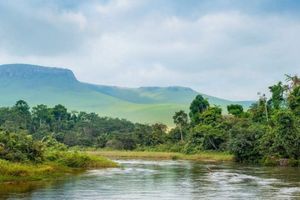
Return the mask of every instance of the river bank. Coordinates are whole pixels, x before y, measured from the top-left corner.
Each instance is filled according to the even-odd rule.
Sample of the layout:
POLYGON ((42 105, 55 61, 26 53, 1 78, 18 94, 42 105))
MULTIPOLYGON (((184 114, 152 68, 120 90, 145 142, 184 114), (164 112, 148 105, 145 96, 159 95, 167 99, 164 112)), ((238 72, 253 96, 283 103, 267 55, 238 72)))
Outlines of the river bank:
POLYGON ((89 155, 94 155, 106 157, 111 158, 133 158, 148 159, 152 159, 183 160, 188 160, 209 161, 233 161, 233 156, 229 154, 226 152, 216 152, 204 151, 200 153, 191 155, 181 154, 183 153, 165 152, 159 152, 137 151, 128 151, 108 150, 90 150, 86 151, 82 151, 85 153, 89 155))
POLYGON ((179 153, 165 152, 128 151, 108 150, 91 150, 85 151, 81 150, 81 153, 55 151, 51 153, 48 153, 46 161, 42 163, 37 163, 29 162, 25 163, 11 162, 0 159, 0 183, 14 184, 20 182, 54 179, 67 176, 75 173, 79 171, 85 171, 86 169, 97 168, 103 168, 118 167, 118 164, 106 158, 125 158, 148 159, 182 160, 192 160, 216 162, 217 161, 233 161, 233 156, 225 152, 212 152, 206 151, 192 155, 188 155, 179 153))
POLYGON ((84 171, 91 168, 101 168, 118 167, 118 164, 114 162, 100 156, 86 155, 81 153, 67 152, 53 152, 47 159, 45 162, 39 163, 28 162, 24 163, 12 162, 5 160, 0 159, 0 183, 14 184, 19 182, 32 181, 54 179, 64 177, 79 171, 84 171))
POLYGON ((284 167, 264 167, 259 165, 231 162, 197 162, 184 160, 140 159, 118 159, 114 160, 122 167, 105 169, 94 169, 79 173, 62 178, 49 181, 43 181, 27 182, 16 185, 0 184, 0 199, 64 199, 68 200, 77 199, 112 199, 125 200, 130 199, 161 200, 202 199, 259 199, 263 200, 270 199, 300 199, 300 193, 299 185, 300 177, 300 172, 298 168, 284 167), (212 171, 207 170, 208 165, 212 171))

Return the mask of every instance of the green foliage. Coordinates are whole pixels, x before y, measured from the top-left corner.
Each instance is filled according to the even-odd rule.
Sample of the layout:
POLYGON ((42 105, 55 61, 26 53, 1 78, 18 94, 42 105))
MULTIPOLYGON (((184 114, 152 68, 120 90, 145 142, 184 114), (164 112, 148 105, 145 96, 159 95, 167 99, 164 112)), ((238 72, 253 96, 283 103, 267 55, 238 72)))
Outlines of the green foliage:
POLYGON ((207 125, 203 124, 204 125, 197 125, 194 129, 196 130, 193 132, 198 133, 193 136, 193 137, 197 137, 200 138, 200 141, 199 145, 202 150, 208 150, 213 149, 218 150, 220 149, 220 145, 225 141, 226 137, 226 135, 222 129, 219 129, 211 125, 207 125))
POLYGON ((107 141, 108 143, 108 138, 107 134, 102 134, 96 138, 96 148, 105 148, 107 141))
POLYGON ((279 163, 275 157, 273 156, 266 156, 262 158, 261 163, 265 166, 278 166, 279 164, 279 163))
POLYGON ((294 167, 299 167, 300 165, 300 160, 290 159, 289 160, 289 166, 294 167))
POLYGON ((292 76, 287 74, 285 74, 286 78, 286 82, 288 83, 288 87, 289 91, 293 91, 296 87, 300 85, 300 80, 298 76, 296 75, 292 76))
POLYGON ((106 147, 109 149, 115 149, 119 150, 124 148, 124 146, 122 142, 118 140, 114 139, 111 140, 110 140, 106 143, 106 147))
POLYGON ((287 97, 288 87, 280 83, 269 87, 273 97, 268 100, 265 95, 260 95, 257 103, 253 104, 247 112, 243 112, 243 106, 236 104, 232 104, 227 107, 228 111, 231 115, 222 116, 222 108, 218 106, 210 106, 208 100, 199 95, 192 101, 189 114, 191 119, 190 124, 184 110, 177 111, 173 117, 176 127, 170 130, 165 124, 157 123, 151 125, 134 123, 124 119, 101 117, 95 113, 68 111, 65 106, 59 104, 50 109, 43 104, 35 106, 30 113, 28 104, 24 101, 18 101, 15 106, 0 108, 0 123, 1 127, 0 142, 0 158, 13 161, 27 161, 42 162, 46 160, 58 162, 66 166, 73 167, 84 167, 90 164, 90 158, 76 153, 59 153, 55 151, 66 151, 67 146, 76 146, 80 148, 103 148, 117 150, 135 150, 169 152, 178 152, 188 154, 194 154, 209 150, 214 152, 229 151, 237 162, 250 162, 261 163, 265 165, 279 165, 278 160, 289 160, 290 166, 297 166, 300 154, 300 86, 296 83, 291 86, 287 97))
POLYGON ((155 146, 143 147, 139 147, 135 150, 140 151, 158 152, 175 152, 182 153, 184 149, 184 142, 178 141, 180 142, 175 143, 171 142, 167 142, 163 144, 159 144, 155 146))
POLYGON ((242 115, 243 111, 243 106, 238 104, 232 104, 227 106, 228 113, 233 115, 237 117, 242 115))
MULTIPOLYGON (((72 168, 76 168, 95 167, 104 167, 111 166, 112 164, 112 162, 98 156, 94 156, 86 155, 81 153, 73 152, 58 152, 57 158, 59 163, 72 168)), ((117 166, 116 164, 112 166, 117 166)))
POLYGON ((210 106, 208 100, 203 98, 203 96, 199 94, 196 97, 192 102, 190 106, 190 111, 189 115, 193 124, 198 124, 199 122, 199 115, 200 115, 210 106))
POLYGON ((183 138, 187 138, 190 132, 189 127, 190 126, 185 126, 187 127, 183 127, 180 131, 179 127, 176 127, 170 130, 166 135, 166 140, 171 142, 175 144, 176 143, 180 141, 182 141, 181 138, 181 133, 183 138))
POLYGON ((299 116, 300 114, 300 86, 297 86, 290 94, 288 98, 289 98, 289 103, 291 104, 289 104, 291 109, 295 114, 299 116))
POLYGON ((114 167, 118 167, 117 163, 111 161, 105 158, 98 156, 81 154, 81 153, 68 152, 56 151, 52 151, 47 153, 46 160, 47 158, 47 162, 42 163, 38 164, 30 163, 19 163, 11 162, 4 160, 0 160, 0 183, 4 181, 21 181, 38 180, 42 180, 56 178, 60 178, 67 175, 74 171, 73 168, 99 168, 114 167))
POLYGON ((289 111, 285 111, 287 112, 279 112, 275 117, 276 122, 275 120, 276 125, 274 129, 275 133, 275 137, 274 144, 273 144, 277 150, 277 154, 278 153, 285 158, 299 159, 300 147, 300 134, 299 129, 296 125, 295 117, 293 113, 289 111))
POLYGON ((186 113, 182 110, 178 111, 180 112, 175 112, 175 115, 173 117, 174 122, 176 125, 177 126, 178 126, 180 131, 181 141, 183 141, 183 137, 182 128, 184 128, 184 126, 186 126, 188 122, 188 117, 186 113))
MULTIPOLYGON (((0 93, 3 98, 0 99, 0 106, 10 106, 18 99, 24 99, 29 104, 33 106, 43 103, 49 107, 59 104, 66 106, 71 110, 80 110, 88 112, 93 112, 105 116, 125 118, 134 122, 143 123, 153 123, 160 121, 172 127, 173 123, 172 117, 175 111, 182 110, 188 111, 189 104, 195 97, 198 93, 189 88, 179 87, 153 87, 131 88, 108 86, 101 86, 82 83, 77 80, 71 71, 65 69, 53 68, 39 66, 20 64, 14 64, 10 65, 0 65, 0 85, 4 86, 0 88, 0 93)), ((221 105, 224 110, 228 104, 234 103, 233 102, 202 94, 203 97, 209 99, 211 104, 221 105)), ((250 102, 240 102, 248 108, 250 102)))
POLYGON ((222 109, 216 106, 212 107, 208 107, 206 111, 205 111, 200 115, 199 116, 199 123, 197 124, 201 124, 212 125, 214 127, 222 123, 223 119, 221 113, 222 113, 222 109))
POLYGON ((266 131, 266 127, 262 125, 258 124, 253 124, 249 125, 246 122, 245 126, 234 126, 230 131, 229 149, 231 154, 233 154, 236 161, 241 162, 246 161, 254 162, 258 162, 262 159, 260 144, 260 138, 264 135, 266 131))
POLYGON ((0 134, 0 159, 3 159, 11 161, 34 161, 39 162, 43 160, 44 158, 44 146, 45 146, 42 142, 36 141, 33 140, 31 136, 24 133, 14 134, 16 133, 10 133, 7 131, 1 131, 0 134))
MULTIPOLYGON (((54 121, 54 116, 51 112, 51 109, 47 108, 47 106, 42 104, 41 105, 37 105, 37 106, 32 108, 32 127, 34 132, 38 132, 46 128, 50 129, 49 124, 52 124, 53 119, 54 121)), ((37 138, 39 138, 38 135, 40 134, 36 134, 37 136, 37 138)))
MULTIPOLYGON (((258 99, 260 100, 256 103, 254 103, 250 106, 249 111, 250 114, 253 121, 254 122, 262 123, 266 123, 267 121, 266 116, 266 112, 265 103, 262 99, 258 99)), ((267 106, 267 110, 270 110, 269 106, 267 106)))
POLYGON ((269 101, 269 103, 271 103, 274 108, 274 109, 279 110, 284 107, 285 100, 284 98, 284 94, 287 90, 288 89, 286 85, 282 85, 282 82, 278 82, 278 84, 269 87, 271 94, 272 92, 272 97, 269 101))

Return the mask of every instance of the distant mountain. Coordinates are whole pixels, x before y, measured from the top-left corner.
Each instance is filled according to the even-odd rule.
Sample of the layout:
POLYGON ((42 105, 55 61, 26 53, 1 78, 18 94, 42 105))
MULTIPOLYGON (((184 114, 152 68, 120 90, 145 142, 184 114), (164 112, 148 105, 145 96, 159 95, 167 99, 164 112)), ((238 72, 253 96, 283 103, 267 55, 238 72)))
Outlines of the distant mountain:
POLYGON ((227 105, 232 104, 238 104, 243 105, 244 109, 248 109, 251 104, 255 102, 251 101, 242 101, 236 102, 223 99, 211 96, 205 94, 199 93, 189 88, 179 86, 163 87, 149 87, 131 88, 111 86, 101 85, 96 85, 84 83, 87 87, 91 89, 116 98, 129 102, 140 104, 161 104, 168 103, 184 105, 190 105, 193 99, 199 94, 200 94, 205 98, 209 100, 211 106, 218 105, 222 107, 224 113, 228 112, 227 111, 227 105))
POLYGON ((190 104, 192 99, 194 99, 198 94, 197 92, 189 88, 181 87, 177 86, 169 87, 151 87, 129 88, 112 86, 98 85, 89 84, 85 83, 86 86, 91 89, 113 97, 126 101, 134 103, 143 104, 163 103, 186 104, 190 104))
MULTIPOLYGON (((18 100, 22 99, 28 102, 31 107, 35 106, 39 104, 45 104, 49 106, 53 106, 57 104, 65 105, 70 110, 85 111, 98 113, 99 115, 123 118, 136 122, 147 123, 163 122, 170 126, 174 126, 172 118, 175 112, 182 109, 187 111, 191 102, 199 93, 189 88, 181 87, 152 87, 130 88, 123 88, 111 86, 95 85, 86 83, 82 83, 78 81, 71 70, 65 69, 23 64, 9 64, 0 66, 0 106, 11 106, 18 100)), ((220 106, 226 110, 226 105, 236 103, 206 95, 202 95, 209 100, 211 105, 215 104, 220 106)), ((244 102, 240 103, 248 108, 252 102, 244 102)))
POLYGON ((21 87, 28 89, 36 89, 38 90, 45 87, 57 88, 61 91, 70 90, 75 90, 82 91, 88 89, 79 82, 78 82, 72 71, 67 69, 55 68, 45 67, 33 65, 19 64, 10 64, 6 65, 0 65, 0 74, 1 86, 8 87, 14 87, 14 89, 21 87))

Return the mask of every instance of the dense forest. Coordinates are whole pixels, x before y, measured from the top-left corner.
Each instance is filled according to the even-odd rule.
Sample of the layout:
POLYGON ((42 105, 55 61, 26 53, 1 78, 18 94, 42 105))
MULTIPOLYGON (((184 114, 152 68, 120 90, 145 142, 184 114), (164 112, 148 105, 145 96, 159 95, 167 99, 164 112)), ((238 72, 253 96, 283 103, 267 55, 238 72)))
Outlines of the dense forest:
POLYGON ((150 124, 143 124, 133 123, 124 119, 102 117, 94 113, 70 111, 63 105, 57 105, 51 108, 41 104, 31 108, 24 100, 18 100, 14 106, 0 108, 0 158, 9 160, 36 159, 42 147, 38 141, 47 142, 47 146, 53 142, 61 148, 71 147, 75 146, 124 150, 159 151, 179 152, 187 154, 194 154, 204 150, 219 151, 227 151, 234 155, 234 159, 239 162, 248 162, 261 163, 267 165, 275 165, 279 164, 278 160, 285 160, 290 166, 300 166, 300 81, 298 77, 286 75, 286 83, 279 82, 275 85, 269 87, 271 96, 269 99, 263 94, 258 93, 258 101, 251 106, 249 110, 244 111, 242 106, 236 104, 228 105, 228 115, 222 115, 222 108, 210 105, 209 100, 199 95, 191 102, 189 114, 182 110, 175 113, 173 117, 175 128, 169 130, 167 126, 161 123, 150 124), (22 157, 24 151, 27 151, 26 158, 22 157))

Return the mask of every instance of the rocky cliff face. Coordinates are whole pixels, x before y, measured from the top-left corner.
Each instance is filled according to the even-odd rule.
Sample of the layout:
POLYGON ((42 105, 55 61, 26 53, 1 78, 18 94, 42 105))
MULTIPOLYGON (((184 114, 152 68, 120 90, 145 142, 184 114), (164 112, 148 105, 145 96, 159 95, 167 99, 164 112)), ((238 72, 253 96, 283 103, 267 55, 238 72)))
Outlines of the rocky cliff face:
POLYGON ((40 78, 47 77, 51 76, 62 77, 66 78, 70 80, 77 80, 71 70, 58 68, 46 67, 39 66, 35 65, 21 64, 9 64, 5 65, 0 65, 0 77, 12 78, 23 79, 27 79, 39 77, 40 78))

